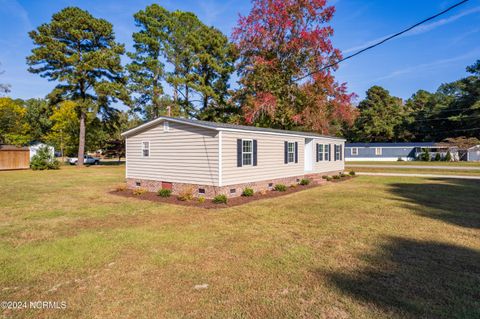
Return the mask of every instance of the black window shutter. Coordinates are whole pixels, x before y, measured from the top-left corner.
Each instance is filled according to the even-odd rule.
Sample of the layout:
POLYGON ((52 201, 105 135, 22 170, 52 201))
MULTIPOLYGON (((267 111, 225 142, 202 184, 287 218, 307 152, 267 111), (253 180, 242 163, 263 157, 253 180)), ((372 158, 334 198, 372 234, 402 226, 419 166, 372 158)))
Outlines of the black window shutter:
POLYGON ((298 163, 298 142, 295 142, 295 163, 298 163))
POLYGON ((241 139, 237 139, 237 167, 242 167, 242 141, 241 139))
POLYGON ((319 162, 319 145, 317 142, 316 147, 316 162, 319 162))
POLYGON ((287 164, 288 164, 288 143, 286 140, 284 143, 284 163, 287 164))
POLYGON ((257 140, 253 140, 253 166, 257 166, 257 140))

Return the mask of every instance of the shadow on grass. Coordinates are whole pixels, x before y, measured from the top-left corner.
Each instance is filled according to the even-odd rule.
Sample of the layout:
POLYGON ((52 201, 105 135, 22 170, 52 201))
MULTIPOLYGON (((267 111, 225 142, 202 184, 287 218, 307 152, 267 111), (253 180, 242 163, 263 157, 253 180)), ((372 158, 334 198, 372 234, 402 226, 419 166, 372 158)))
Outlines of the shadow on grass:
POLYGON ((388 237, 386 241, 374 255, 363 256, 368 265, 356 272, 326 274, 327 279, 343 291, 364 302, 372 303, 390 316, 394 314, 401 317, 442 318, 480 318, 480 252, 466 248, 434 242, 424 242, 395 237, 388 237))
POLYGON ((422 216, 433 218, 457 225, 470 228, 480 228, 480 181, 448 179, 430 179, 429 182, 420 184, 412 183, 400 183, 392 184, 390 191, 394 194, 399 196, 409 203, 419 205, 412 208, 418 214, 422 216))

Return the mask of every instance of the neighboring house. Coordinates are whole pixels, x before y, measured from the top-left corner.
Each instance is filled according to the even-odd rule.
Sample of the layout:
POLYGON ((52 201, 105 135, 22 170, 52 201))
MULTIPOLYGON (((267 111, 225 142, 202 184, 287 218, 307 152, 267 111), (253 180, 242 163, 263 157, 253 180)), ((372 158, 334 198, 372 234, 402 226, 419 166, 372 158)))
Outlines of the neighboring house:
POLYGON ((49 150, 52 156, 54 156, 55 152, 54 147, 48 145, 40 142, 34 142, 29 145, 30 154, 30 160, 31 160, 33 156, 37 154, 38 150, 43 147, 48 147, 49 150))
POLYGON ((467 149, 467 161, 480 161, 480 145, 477 145, 467 149))
POLYGON ((408 142, 404 143, 347 143, 345 146, 345 161, 395 161, 399 160, 409 161, 417 159, 419 155, 428 150, 433 159, 437 152, 443 157, 450 151, 453 160, 458 160, 458 148, 443 145, 439 145, 433 142, 408 142))
POLYGON ((235 125, 178 118, 160 117, 121 134, 126 138, 126 177, 129 188, 141 187, 153 191, 163 188, 170 188, 175 195, 187 191, 197 196, 213 197, 218 194, 225 194, 232 197, 240 195, 245 187, 250 187, 257 191, 270 189, 276 184, 294 185, 303 177, 318 177, 329 173, 336 174, 344 170, 343 148, 345 139, 311 133, 235 125))

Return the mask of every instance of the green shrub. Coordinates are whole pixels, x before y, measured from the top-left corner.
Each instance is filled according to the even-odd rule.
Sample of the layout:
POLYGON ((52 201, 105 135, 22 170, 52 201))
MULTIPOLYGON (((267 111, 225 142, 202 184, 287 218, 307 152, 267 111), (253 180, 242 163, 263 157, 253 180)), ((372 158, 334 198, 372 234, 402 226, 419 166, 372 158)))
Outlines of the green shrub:
POLYGON ((324 175, 323 174, 322 179, 327 179, 329 177, 326 175, 324 175))
POLYGON ((440 153, 436 153, 435 158, 434 156, 434 161, 441 161, 441 157, 440 153))
POLYGON ((48 146, 44 146, 39 148, 36 154, 32 157, 31 161, 30 166, 32 170, 54 170, 59 169, 60 164, 58 160, 54 158, 53 154, 51 154, 51 153, 48 146))
POLYGON ((304 180, 303 178, 300 182, 300 185, 304 185, 305 186, 310 184, 311 182, 311 180, 309 179, 304 178, 304 180))
POLYGON ((419 159, 422 161, 430 161, 431 159, 430 154, 428 149, 424 149, 424 151, 420 154, 419 159))
POLYGON ((227 196, 223 194, 222 194, 215 196, 213 199, 213 203, 218 204, 226 204, 228 199, 227 200, 227 196))
POLYGON ((274 186, 274 190, 277 191, 283 192, 287 190, 287 189, 286 185, 282 184, 277 184, 274 186))
POLYGON ((340 179, 340 175, 335 175, 334 174, 333 179, 339 180, 337 179, 340 179))
POLYGON ((331 176, 327 176, 326 179, 328 181, 332 181, 332 177, 331 176))
POLYGON ((349 174, 351 176, 355 176, 355 172, 354 171, 350 171, 349 174))
POLYGON ((448 150, 444 158, 444 160, 448 162, 452 161, 452 156, 449 150, 448 150))
POLYGON ((147 192, 147 190, 142 188, 137 188, 133 190, 132 194, 136 196, 142 195, 143 194, 147 192))
POLYGON ((254 195, 254 190, 251 188, 245 188, 242 193, 242 196, 249 197, 254 195))
POLYGON ((345 175, 343 172, 338 175, 342 178, 346 177, 346 173, 345 175))
POLYGON ((170 197, 172 192, 170 189, 160 189, 157 194, 158 196, 163 197, 170 197))
POLYGON ((206 200, 207 199, 203 196, 199 196, 201 197, 197 197, 199 198, 197 199, 199 203, 204 203, 206 200))

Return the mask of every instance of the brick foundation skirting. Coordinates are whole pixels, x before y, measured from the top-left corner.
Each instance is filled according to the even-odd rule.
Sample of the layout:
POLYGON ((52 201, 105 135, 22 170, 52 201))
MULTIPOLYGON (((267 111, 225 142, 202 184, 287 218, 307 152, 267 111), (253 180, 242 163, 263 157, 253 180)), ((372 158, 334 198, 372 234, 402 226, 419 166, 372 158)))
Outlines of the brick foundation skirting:
POLYGON ((150 192, 156 192, 160 189, 165 188, 171 189, 173 195, 177 195, 189 193, 196 197, 202 196, 209 199, 214 197, 220 194, 224 194, 228 197, 235 197, 240 196, 245 188, 251 188, 256 192, 271 190, 277 184, 283 184, 287 186, 294 184, 298 184, 301 179, 307 178, 316 183, 320 183, 324 182, 321 177, 325 175, 331 175, 338 174, 343 171, 333 171, 329 172, 325 172, 312 174, 308 174, 291 177, 280 178, 253 182, 229 185, 218 187, 220 186, 180 183, 165 181, 149 180, 145 179, 129 178, 126 179, 128 189, 133 189, 140 188, 145 189, 150 192))

